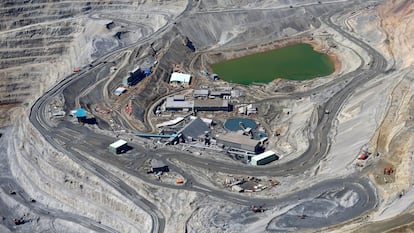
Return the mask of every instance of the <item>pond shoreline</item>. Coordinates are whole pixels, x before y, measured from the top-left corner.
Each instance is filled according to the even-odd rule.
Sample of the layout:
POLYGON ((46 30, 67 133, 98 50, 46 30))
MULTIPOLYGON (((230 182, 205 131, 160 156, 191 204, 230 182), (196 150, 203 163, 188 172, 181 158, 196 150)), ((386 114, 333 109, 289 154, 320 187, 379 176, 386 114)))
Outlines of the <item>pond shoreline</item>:
POLYGON ((213 72, 219 74, 223 80, 244 85, 249 85, 253 83, 269 83, 278 78, 282 78, 287 80, 300 81, 310 80, 316 78, 329 76, 336 73, 340 67, 339 59, 332 54, 328 54, 329 49, 320 49, 317 43, 311 40, 301 40, 301 43, 289 43, 289 45, 272 49, 266 49, 257 47, 253 49, 255 53, 250 53, 246 54, 247 51, 236 53, 230 53, 220 57, 218 62, 211 65, 213 72))

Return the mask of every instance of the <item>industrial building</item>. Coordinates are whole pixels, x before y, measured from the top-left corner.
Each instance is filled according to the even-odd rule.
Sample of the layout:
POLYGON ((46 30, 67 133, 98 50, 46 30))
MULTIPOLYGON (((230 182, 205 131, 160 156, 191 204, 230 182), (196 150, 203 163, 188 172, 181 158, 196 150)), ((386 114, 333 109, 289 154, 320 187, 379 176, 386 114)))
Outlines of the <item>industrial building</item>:
POLYGON ((231 111, 231 105, 230 105, 228 100, 216 99, 208 99, 204 100, 194 100, 194 111, 231 111))
POLYGON ((182 110, 190 111, 193 109, 194 105, 194 101, 190 101, 182 100, 176 96, 172 97, 167 97, 165 104, 165 110, 168 111, 184 111, 182 110))
MULTIPOLYGON (((213 120, 208 118, 199 118, 209 127, 211 127, 213 124, 213 120)), ((190 120, 193 120, 197 118, 196 116, 190 116, 190 120)))
POLYGON ((267 151, 252 157, 251 160, 251 165, 257 166, 258 165, 264 165, 269 163, 278 159, 278 157, 274 151, 267 151))
POLYGON ((238 113, 241 114, 249 115, 252 114, 256 114, 257 112, 257 107, 253 104, 249 104, 247 105, 243 105, 238 108, 238 113))
POLYGON ((243 135, 243 132, 231 132, 226 134, 217 136, 216 139, 217 143, 228 147, 234 149, 239 149, 251 152, 257 153, 261 152, 262 149, 261 142, 257 140, 251 139, 250 136, 243 135))
POLYGON ((175 72, 173 72, 170 78, 170 83, 188 84, 191 82, 191 74, 187 74, 175 72))
POLYGON ((212 91, 210 94, 211 97, 215 97, 224 98, 226 96, 231 96, 231 92, 229 91, 212 91))
POLYGON ((209 90, 207 89, 201 89, 197 90, 194 90, 193 95, 194 98, 208 98, 209 94, 209 90))
POLYGON ((232 110, 232 106, 230 104, 228 100, 216 99, 193 100, 185 100, 184 96, 175 96, 173 97, 167 97, 164 107, 165 111, 230 111, 232 110))
POLYGON ((237 90, 232 90, 230 91, 231 95, 231 97, 236 98, 243 96, 244 96, 243 92, 240 90, 235 89, 237 90))
POLYGON ((145 73, 139 68, 141 67, 137 67, 126 76, 124 77, 122 82, 124 86, 131 86, 135 85, 144 78, 146 77, 145 73))
POLYGON ((128 150, 128 146, 126 141, 121 139, 109 145, 109 151, 115 154, 118 154, 126 152, 128 150))
POLYGON ((208 125, 201 119, 200 118, 196 118, 189 123, 185 126, 179 131, 178 131, 177 135, 181 135, 181 136, 185 141, 189 141, 198 140, 200 136, 205 136, 209 134, 210 133, 210 129, 208 125))

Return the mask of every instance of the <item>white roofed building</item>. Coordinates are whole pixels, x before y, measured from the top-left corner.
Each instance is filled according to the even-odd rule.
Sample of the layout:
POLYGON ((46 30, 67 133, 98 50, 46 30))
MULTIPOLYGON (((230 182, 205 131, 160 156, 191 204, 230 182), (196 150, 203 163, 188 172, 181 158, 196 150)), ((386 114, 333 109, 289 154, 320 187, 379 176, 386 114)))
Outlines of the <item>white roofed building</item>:
POLYGON ((187 74, 183 73, 173 72, 170 78, 170 83, 176 83, 189 84, 191 80, 191 74, 187 74))
POLYGON ((118 87, 114 92, 115 95, 119 96, 127 90, 126 88, 122 87, 118 87))
POLYGON ((259 165, 264 165, 273 161, 274 161, 278 159, 278 157, 274 151, 269 150, 257 155, 252 157, 251 160, 251 164, 256 166, 259 165))
POLYGON ((119 154, 127 151, 128 149, 127 141, 121 139, 109 145, 109 151, 115 154, 119 154))

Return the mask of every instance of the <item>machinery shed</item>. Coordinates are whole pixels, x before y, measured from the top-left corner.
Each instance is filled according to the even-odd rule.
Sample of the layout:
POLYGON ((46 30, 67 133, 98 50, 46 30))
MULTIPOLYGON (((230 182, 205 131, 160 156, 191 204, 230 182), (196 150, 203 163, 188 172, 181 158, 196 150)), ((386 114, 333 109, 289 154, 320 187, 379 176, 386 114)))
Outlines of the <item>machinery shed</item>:
POLYGON ((115 154, 118 154, 126 152, 128 149, 127 141, 121 139, 109 145, 109 151, 115 154))
POLYGON ((278 159, 278 157, 274 151, 266 151, 262 153, 255 156, 251 158, 251 164, 255 166, 260 165, 264 165, 269 163, 278 159))

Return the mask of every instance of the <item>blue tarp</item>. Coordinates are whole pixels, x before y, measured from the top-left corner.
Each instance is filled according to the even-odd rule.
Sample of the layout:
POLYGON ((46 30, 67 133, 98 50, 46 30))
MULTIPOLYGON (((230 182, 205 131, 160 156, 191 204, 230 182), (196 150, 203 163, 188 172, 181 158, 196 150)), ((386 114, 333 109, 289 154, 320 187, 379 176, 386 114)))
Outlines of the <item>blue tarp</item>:
POLYGON ((146 68, 145 70, 145 74, 147 77, 150 73, 151 75, 151 69, 150 68, 146 68))

